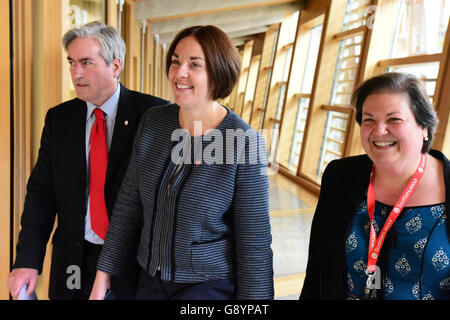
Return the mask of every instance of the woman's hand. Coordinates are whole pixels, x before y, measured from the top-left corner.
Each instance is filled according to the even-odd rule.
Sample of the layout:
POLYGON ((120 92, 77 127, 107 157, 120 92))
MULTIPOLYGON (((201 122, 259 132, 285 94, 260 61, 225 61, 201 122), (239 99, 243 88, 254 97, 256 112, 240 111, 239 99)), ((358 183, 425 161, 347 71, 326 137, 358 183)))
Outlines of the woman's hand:
POLYGON ((104 300, 106 293, 110 287, 110 275, 102 271, 97 271, 96 277, 93 286, 89 299, 90 300, 104 300))

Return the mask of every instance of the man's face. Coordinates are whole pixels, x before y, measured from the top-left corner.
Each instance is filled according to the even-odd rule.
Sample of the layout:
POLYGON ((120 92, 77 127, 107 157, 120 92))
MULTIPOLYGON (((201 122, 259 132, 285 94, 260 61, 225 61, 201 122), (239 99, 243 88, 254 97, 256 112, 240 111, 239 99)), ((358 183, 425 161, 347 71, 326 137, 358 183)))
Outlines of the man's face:
POLYGON ((95 105, 100 106, 113 94, 117 87, 117 81, 121 68, 121 62, 119 58, 114 59, 108 66, 101 55, 101 47, 97 40, 90 38, 77 37, 68 47, 68 61, 70 65, 71 78, 78 98, 84 101, 93 103, 95 105))

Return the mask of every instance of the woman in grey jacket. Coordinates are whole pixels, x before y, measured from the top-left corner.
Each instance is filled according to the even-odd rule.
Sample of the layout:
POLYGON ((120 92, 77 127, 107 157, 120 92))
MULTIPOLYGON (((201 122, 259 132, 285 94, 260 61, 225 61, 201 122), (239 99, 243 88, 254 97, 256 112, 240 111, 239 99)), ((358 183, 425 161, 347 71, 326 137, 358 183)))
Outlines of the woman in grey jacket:
POLYGON ((181 31, 174 40, 167 54, 166 70, 173 92, 175 104, 156 108, 144 114, 137 134, 130 164, 117 201, 98 265, 98 271, 91 298, 103 299, 108 288, 110 275, 127 272, 127 262, 137 258, 142 269, 137 294, 137 299, 273 299, 273 268, 269 214, 267 164, 267 153, 264 140, 237 115, 216 101, 229 95, 238 78, 240 70, 239 56, 229 38, 218 28, 211 26, 196 26, 181 31))

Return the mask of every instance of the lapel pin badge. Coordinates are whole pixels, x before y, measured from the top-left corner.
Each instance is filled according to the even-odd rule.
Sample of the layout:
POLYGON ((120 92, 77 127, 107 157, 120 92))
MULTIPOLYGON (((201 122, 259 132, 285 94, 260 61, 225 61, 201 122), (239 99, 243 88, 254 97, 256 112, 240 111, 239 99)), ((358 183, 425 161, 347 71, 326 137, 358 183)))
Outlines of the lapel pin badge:
POLYGON ((125 120, 124 123, 125 126, 127 126, 129 122, 127 121, 129 120, 125 120))

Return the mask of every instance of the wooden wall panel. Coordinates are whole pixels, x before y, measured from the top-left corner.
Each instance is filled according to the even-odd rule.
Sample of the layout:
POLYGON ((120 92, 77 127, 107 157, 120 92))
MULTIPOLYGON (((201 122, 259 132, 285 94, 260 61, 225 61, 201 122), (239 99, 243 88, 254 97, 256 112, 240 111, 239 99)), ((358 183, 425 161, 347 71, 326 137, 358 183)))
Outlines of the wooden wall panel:
MULTIPOLYGON (((14 81, 13 85, 14 97, 14 182, 13 220, 12 224, 14 252, 20 227, 20 219, 23 209, 27 181, 37 158, 45 115, 48 109, 62 102, 63 83, 62 76, 63 50, 61 43, 62 32, 63 2, 59 0, 19 0, 13 2, 13 36, 14 48, 13 69, 14 81)), ((39 278, 36 292, 40 299, 46 299, 48 295, 48 289, 51 243, 47 247, 47 253, 44 263, 43 274, 39 278)), ((13 259, 15 253, 11 252, 13 259)))
POLYGON ((32 6, 27 6, 27 0, 22 0, 14 3, 13 8, 13 40, 14 46, 13 69, 14 81, 13 85, 14 97, 14 165, 13 214, 13 233, 14 251, 18 235, 20 217, 23 209, 23 205, 25 197, 25 188, 28 177, 31 171, 32 154, 31 145, 31 107, 32 103, 31 99, 32 83, 32 51, 33 38, 31 30, 24 21, 32 21, 32 6))
POLYGON ((11 203, 10 199, 11 193, 11 163, 10 159, 11 153, 11 149, 10 140, 11 136, 10 132, 11 128, 10 121, 11 117, 10 106, 10 90, 11 86, 10 79, 10 49, 9 36, 10 32, 9 19, 9 1, 2 0, 0 3, 0 49, 0 73, 2 76, 0 82, 0 175, 3 179, 0 179, 0 214, 0 258, 2 262, 0 266, 0 299, 8 299, 9 295, 5 283, 6 278, 9 272, 10 252, 10 241, 11 203))
POLYGON ((122 21, 122 35, 125 35, 124 38, 127 50, 125 60, 125 64, 121 79, 123 83, 128 89, 140 91, 140 77, 141 35, 141 22, 135 19, 135 2, 132 0, 126 0, 124 7, 125 21, 122 21))
MULTIPOLYGON (((62 67, 64 50, 61 43, 62 33, 63 2, 59 0, 33 0, 33 31, 33 43, 31 56, 32 60, 33 70, 31 97, 31 169, 37 160, 42 130, 44 125, 45 115, 48 109, 62 102, 63 74, 62 67)), ((48 288, 52 247, 51 243, 48 243, 42 274, 39 278, 36 292, 40 299, 48 299, 48 288)))
POLYGON ((147 23, 147 28, 145 36, 145 59, 144 82, 144 92, 149 94, 153 94, 153 85, 154 76, 153 78, 154 68, 154 38, 151 32, 150 25, 151 24, 147 23))
POLYGON ((106 24, 112 26, 117 29, 118 25, 118 5, 116 1, 117 0, 106 0, 106 24))

